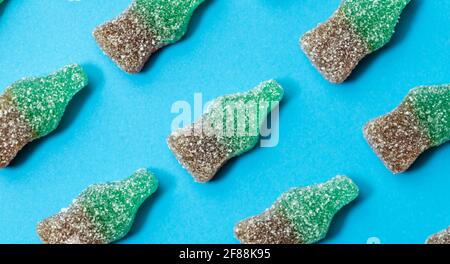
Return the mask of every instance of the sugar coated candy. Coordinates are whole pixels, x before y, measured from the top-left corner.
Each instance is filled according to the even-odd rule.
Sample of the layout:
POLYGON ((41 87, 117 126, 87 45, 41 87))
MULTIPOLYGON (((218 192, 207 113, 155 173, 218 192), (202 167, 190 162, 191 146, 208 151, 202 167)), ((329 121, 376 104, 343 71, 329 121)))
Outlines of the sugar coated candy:
POLYGON ((450 244, 450 226, 449 228, 431 236, 427 239, 426 244, 450 244))
POLYGON ((346 80, 358 63, 367 55, 379 49, 389 42, 394 33, 395 27, 403 10, 411 0, 343 0, 339 8, 328 21, 320 25, 316 28, 306 33, 301 39, 301 47, 314 65, 325 78, 331 82, 336 83, 340 83, 346 80))
POLYGON ((75 94, 88 84, 87 76, 83 70, 79 65, 70 65, 46 77, 24 79, 13 84, 0 96, 0 167, 6 167, 26 144, 34 140, 45 136, 54 130, 58 125, 69 102, 75 94))
POLYGON ((309 244, 317 242, 325 237, 334 216, 340 209, 358 197, 359 190, 356 184, 350 179, 344 176, 337 176, 324 183, 301 188, 295 188, 285 193, 268 209, 261 214, 242 221, 235 226, 235 234, 241 243, 252 244, 309 244))
POLYGON ((51 244, 106 244, 123 238, 130 230, 134 222, 135 216, 140 206, 149 196, 155 192, 158 186, 158 182, 155 176, 149 171, 145 169, 140 169, 131 176, 123 181, 113 182, 102 184, 96 184, 89 187, 78 196, 68 208, 63 209, 57 214, 46 219, 38 224, 37 232, 43 242, 51 244))
POLYGON ((276 81, 273 80, 264 82, 249 92, 234 94, 217 98, 209 106, 201 118, 194 123, 182 129, 174 131, 168 138, 168 145, 182 166, 186 168, 192 175, 197 182, 206 182, 212 179, 219 169, 230 159, 240 155, 250 150, 258 143, 260 136, 260 129, 268 114, 272 109, 278 105, 283 96, 283 89, 276 81))
POLYGON ((93 34, 97 42, 106 54, 114 61, 125 71, 131 73, 135 73, 140 72, 152 53, 165 46, 177 42, 185 34, 191 17, 196 8, 206 0, 134 0, 131 6, 117 18, 100 26, 95 29, 93 34))
POLYGON ((378 156, 382 159, 385 164, 392 172, 397 173, 403 172, 408 169, 421 153, 432 147, 438 146, 450 140, 450 85, 443 85, 439 86, 424 86, 412 89, 402 103, 393 111, 368 123, 364 128, 364 136, 378 156))

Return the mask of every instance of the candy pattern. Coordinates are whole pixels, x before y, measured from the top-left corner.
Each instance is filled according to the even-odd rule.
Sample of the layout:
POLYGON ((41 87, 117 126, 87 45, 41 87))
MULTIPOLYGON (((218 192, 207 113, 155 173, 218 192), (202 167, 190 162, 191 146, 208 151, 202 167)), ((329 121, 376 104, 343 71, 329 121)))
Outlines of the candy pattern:
POLYGON ((138 210, 141 205, 149 196, 155 192, 158 186, 158 182, 155 176, 149 171, 145 169, 140 169, 130 177, 122 181, 92 185, 82 192, 76 200, 71 204, 69 208, 63 209, 57 214, 44 220, 38 224, 37 231, 43 242, 51 244, 104 244, 113 242, 122 238, 128 233, 131 228, 138 210))
POLYGON ((206 182, 212 179, 219 169, 230 159, 246 152, 251 149, 257 144, 260 137, 260 128, 267 115, 281 100, 283 96, 283 88, 274 80, 264 82, 249 92, 230 95, 217 98, 208 108, 203 116, 193 124, 185 128, 174 131, 168 138, 168 145, 179 161, 192 175, 197 182, 206 182))
POLYGON ((450 140, 450 85, 443 85, 439 86, 423 86, 411 90, 403 102, 395 110, 388 114, 372 121, 367 124, 364 129, 364 133, 365 137, 376 153, 383 161, 389 169, 395 173, 403 172, 408 169, 421 153, 430 148, 438 146, 450 140))
POLYGON ((394 33, 395 27, 403 10, 411 0, 343 0, 342 4, 332 17, 326 22, 320 25, 316 28, 306 33, 300 40, 301 46, 304 51, 313 64, 326 79, 334 83, 340 83, 346 80, 358 63, 367 55, 379 49, 388 43, 394 33))
MULTIPOLYGON (((209 181, 227 161, 248 151, 258 143, 260 127, 265 117, 283 97, 283 89, 274 81, 268 81, 249 92, 221 97, 215 100, 201 119, 186 128, 175 131, 168 139, 168 145, 182 165, 200 182, 209 181), (238 111, 244 108, 244 118, 233 116, 231 121, 226 118, 230 109, 238 111), (257 106, 255 114, 244 105, 255 102, 257 106), (239 124, 244 124, 244 136, 240 134, 239 124)), ((360 61, 369 54, 381 48, 390 41, 401 14, 410 0, 343 0, 341 6, 330 19, 302 37, 300 45, 314 65, 329 82, 338 83, 345 81, 360 61)), ((133 224, 136 213, 142 204, 158 187, 158 182, 154 175, 146 169, 142 169, 123 181, 90 186, 66 209, 38 224, 37 231, 43 242, 50 243, 104 244, 116 241, 127 235, 133 224)), ((325 237, 335 214, 359 195, 358 187, 346 176, 338 176, 325 183, 291 190, 285 193, 268 209, 261 214, 242 221, 235 228, 236 237, 243 243, 260 243, 305 244, 318 242, 325 237)), ((450 141, 450 85, 418 87, 412 90, 401 104, 392 112, 368 123, 363 129, 365 138, 390 170, 396 173, 406 171, 421 154, 428 149, 450 141)), ((25 79, 11 85, 0 97, 0 167, 6 167, 26 144, 49 134, 57 128, 69 102, 88 82, 87 76, 79 65, 70 65, 46 77, 25 79)), ((100 47, 124 70, 130 73, 140 72, 154 51, 176 42, 185 34, 192 14, 204 0, 134 0, 133 4, 119 17, 96 28, 93 34, 100 47)), ((450 244, 450 227, 427 238, 426 244, 450 244)))
POLYGON ((135 0, 131 6, 119 17, 96 28, 93 34, 97 42, 106 54, 114 61, 125 71, 131 73, 135 73, 140 72, 150 57, 152 53, 165 46, 177 42, 186 33, 189 22, 192 15, 195 10, 204 0, 135 0))
POLYGON ((6 167, 14 158, 19 151, 28 143, 34 140, 45 136, 57 128, 60 121, 69 102, 75 94, 88 84, 87 76, 81 67, 77 65, 70 65, 48 76, 40 78, 30 78, 19 81, 10 86, 0 97, 0 167, 6 167))
POLYGON ((355 183, 347 177, 343 176, 336 176, 336 177, 324 183, 301 188, 295 188, 283 194, 274 204, 274 205, 261 214, 242 221, 235 227, 235 235, 242 243, 255 244, 309 244, 317 242, 325 238, 334 215, 343 207, 358 197, 359 190, 355 183))

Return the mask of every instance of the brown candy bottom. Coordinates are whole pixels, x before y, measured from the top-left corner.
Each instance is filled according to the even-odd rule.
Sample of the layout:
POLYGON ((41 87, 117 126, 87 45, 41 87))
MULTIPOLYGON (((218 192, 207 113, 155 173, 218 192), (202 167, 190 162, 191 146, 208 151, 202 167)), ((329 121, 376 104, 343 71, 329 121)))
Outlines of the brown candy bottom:
POLYGON ((139 15, 135 13, 132 9, 129 9, 117 18, 102 25, 96 28, 93 33, 95 39, 104 52, 124 70, 129 73, 136 73, 140 72, 148 60, 152 53, 156 51, 160 46, 139 15))
POLYGON ((40 222, 37 227, 37 232, 43 242, 49 244, 105 244, 107 242, 91 222, 91 221, 86 215, 80 207, 76 205, 72 205, 69 209, 63 210, 59 213, 40 222))
POLYGON ((304 244, 296 234, 296 232, 288 219, 286 219, 282 213, 272 207, 261 214, 242 221, 235 227, 235 236, 241 243, 248 244, 304 244))
POLYGON ((340 83, 346 80, 358 63, 362 59, 370 52, 368 47, 364 40, 359 36, 347 20, 341 11, 337 11, 329 20, 306 34, 301 38, 300 43, 302 48, 312 63, 327 80, 333 83, 340 83))
POLYGON ((169 136, 168 141, 169 147, 176 157, 182 166, 188 170, 197 182, 206 182, 211 180, 222 166, 226 163, 228 159, 226 150, 214 135, 210 135, 194 129, 194 125, 189 127, 176 131, 169 136))
POLYGON ((34 139, 35 135, 32 130, 32 129, 26 120, 17 109, 11 98, 10 94, 7 92, 0 97, 0 167, 3 168, 9 165, 9 164, 23 147, 34 139))
POLYGON ((414 114, 412 107, 404 103, 392 112, 386 115, 369 122, 365 127, 363 131, 366 139, 376 153, 390 170, 395 173, 399 173, 407 170, 422 152, 431 147, 431 141, 427 135, 420 126, 418 121, 414 114))
POLYGON ((433 235, 427 239, 426 244, 450 244, 450 227, 438 233, 434 235, 433 235))

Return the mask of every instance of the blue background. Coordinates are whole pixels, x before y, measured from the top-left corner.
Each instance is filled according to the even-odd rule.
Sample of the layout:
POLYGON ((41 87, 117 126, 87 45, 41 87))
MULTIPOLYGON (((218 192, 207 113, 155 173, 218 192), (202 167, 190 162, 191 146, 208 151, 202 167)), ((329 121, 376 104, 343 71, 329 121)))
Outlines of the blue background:
POLYGON ((100 50, 91 36, 94 27, 116 16, 129 5, 130 0, 51 0, 43 1, 7 0, 0 8, 0 87, 4 88, 22 77, 45 75, 67 64, 81 63, 90 77, 90 85, 74 98, 57 130, 49 136, 31 143, 20 153, 11 166, 0 171, 0 243, 40 243, 35 231, 36 223, 66 207, 89 184, 125 178, 138 168, 150 167, 160 179, 161 185, 157 193, 145 203, 130 234, 119 243, 237 243, 233 236, 233 226, 241 219, 259 213, 290 187, 301 186, 324 181, 338 174, 347 174, 360 185, 361 195, 357 201, 337 215, 325 243, 366 243, 369 237, 378 237, 382 243, 423 243, 427 236, 450 225, 449 190, 450 148, 448 144, 425 153, 406 174, 392 175, 371 150, 362 136, 362 126, 371 119, 386 113, 399 104, 410 88, 420 85, 449 83, 450 38, 449 21, 450 3, 445 0, 415 0, 407 7, 391 43, 362 62, 344 85, 332 85, 323 79, 299 49, 298 40, 301 35, 327 19, 339 5, 340 0, 209 0, 196 12, 187 35, 180 43, 166 48, 154 55, 141 75, 129 75, 118 69, 100 50), (171 105, 180 99, 193 103, 194 92, 202 92, 206 101, 221 95, 248 90, 264 80, 275 78, 285 87, 286 96, 281 106, 280 141, 276 148, 258 148, 227 164, 212 182, 204 185, 196 184, 167 148, 166 141, 175 114, 171 113, 171 105))

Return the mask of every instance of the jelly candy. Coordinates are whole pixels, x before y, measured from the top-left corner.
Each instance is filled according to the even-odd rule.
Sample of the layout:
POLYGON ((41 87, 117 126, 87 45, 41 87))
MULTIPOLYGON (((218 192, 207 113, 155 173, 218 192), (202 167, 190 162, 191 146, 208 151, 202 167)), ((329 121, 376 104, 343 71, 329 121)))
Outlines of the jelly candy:
POLYGON ((177 42, 185 34, 191 17, 196 8, 205 0, 135 0, 131 6, 122 14, 117 18, 100 26, 95 29, 93 34, 97 42, 106 54, 114 61, 125 71, 131 73, 135 73, 140 72, 152 53, 165 46, 177 42))
POLYGON ((309 244, 317 242, 325 237, 334 216, 340 209, 358 197, 359 190, 355 183, 350 179, 344 176, 338 176, 324 183, 302 188, 295 188, 285 193, 275 202, 273 206, 261 214, 242 221, 235 227, 235 235, 242 243, 255 244, 309 244))
POLYGON ((450 244, 450 226, 449 228, 431 236, 427 239, 426 244, 450 244))
POLYGON ((123 238, 129 231, 134 221, 136 213, 141 205, 149 196, 155 192, 158 186, 158 182, 156 178, 152 173, 145 169, 140 169, 130 177, 122 181, 92 185, 82 192, 76 200, 71 204, 69 208, 63 209, 57 214, 46 219, 38 224, 37 231, 43 242, 51 244, 106 244, 123 238))
POLYGON ((372 121, 367 124, 364 129, 364 135, 371 146, 389 169, 395 173, 399 173, 407 170, 422 152, 432 147, 438 146, 450 140, 450 85, 443 85, 441 86, 427 86, 419 87, 410 91, 405 100, 395 110, 388 114, 372 121))
POLYGON ((80 66, 76 65, 70 65, 48 76, 40 78, 30 78, 19 81, 11 85, 0 97, 0 167, 6 167, 26 144, 34 140, 47 135, 57 127, 71 98, 80 90, 87 85, 88 81, 86 74, 80 66))
POLYGON ((246 152, 251 149, 257 144, 260 137, 260 128, 267 115, 280 101, 283 95, 283 88, 274 80, 261 83, 259 86, 248 92, 235 94, 217 98, 210 105, 203 116, 193 124, 185 128, 173 132, 168 139, 168 145, 179 161, 193 176, 197 182, 206 182, 212 179, 218 170, 230 159, 246 152))
POLYGON ((358 63, 367 55, 379 49, 389 42, 394 32, 395 27, 403 10, 410 0, 343 0, 342 4, 332 17, 326 22, 311 31, 306 33, 301 39, 301 47, 314 65, 327 80, 334 83, 340 83, 346 80, 358 63))

